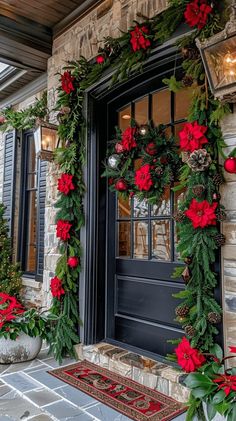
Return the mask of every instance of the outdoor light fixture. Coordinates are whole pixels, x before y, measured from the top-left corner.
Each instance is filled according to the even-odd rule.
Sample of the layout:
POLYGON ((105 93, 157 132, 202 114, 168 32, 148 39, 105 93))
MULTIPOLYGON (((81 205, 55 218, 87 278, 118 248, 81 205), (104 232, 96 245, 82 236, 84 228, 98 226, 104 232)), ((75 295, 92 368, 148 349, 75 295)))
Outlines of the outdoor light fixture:
POLYGON ((236 1, 234 0, 231 6, 232 10, 229 21, 227 23, 224 30, 217 34, 202 42, 198 38, 196 42, 201 54, 204 65, 209 82, 211 90, 215 97, 225 102, 236 102, 236 1))
POLYGON ((58 145, 58 141, 57 126, 49 123, 47 122, 40 122, 40 123, 37 127, 34 133, 34 137, 35 143, 36 153, 38 157, 44 160, 51 161, 53 158, 53 152, 58 145))

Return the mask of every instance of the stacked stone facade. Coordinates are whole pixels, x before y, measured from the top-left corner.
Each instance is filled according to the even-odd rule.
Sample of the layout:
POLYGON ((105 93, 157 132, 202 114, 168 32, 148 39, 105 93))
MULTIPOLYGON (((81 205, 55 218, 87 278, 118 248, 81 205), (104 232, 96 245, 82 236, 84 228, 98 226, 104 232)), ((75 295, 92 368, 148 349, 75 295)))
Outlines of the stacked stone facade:
MULTIPOLYGON (((82 55, 89 59, 95 56, 105 36, 119 36, 121 30, 126 31, 133 20, 138 19, 140 14, 151 17, 167 7, 167 0, 106 0, 79 20, 71 27, 54 40, 52 57, 48 61, 48 106, 52 110, 56 101, 56 89, 58 85, 58 77, 57 73, 61 71, 68 61, 77 59, 82 55)), ((227 219, 222 225, 222 230, 226 237, 226 245, 222 248, 221 263, 222 297, 224 316, 224 333, 225 345, 236 345, 236 175, 225 174, 227 183, 221 188, 222 202, 226 209, 227 219)), ((48 306, 50 302, 49 284, 51 278, 54 274, 56 262, 58 258, 58 244, 55 233, 55 210, 54 206, 57 196, 57 176, 58 170, 55 164, 49 164, 47 176, 47 190, 45 216, 45 250, 43 283, 39 283, 32 280, 25 280, 26 299, 38 305, 48 306)), ((236 146, 236 124, 235 115, 231 113, 222 124, 223 131, 227 145, 226 153, 236 146)), ((3 162, 3 139, 0 135, 0 201, 2 196, 3 162)), ((18 105, 19 110, 32 102, 32 97, 18 105)), ((51 120, 55 121, 52 111, 51 120)), ((83 291, 83 282, 80 289, 83 291)))

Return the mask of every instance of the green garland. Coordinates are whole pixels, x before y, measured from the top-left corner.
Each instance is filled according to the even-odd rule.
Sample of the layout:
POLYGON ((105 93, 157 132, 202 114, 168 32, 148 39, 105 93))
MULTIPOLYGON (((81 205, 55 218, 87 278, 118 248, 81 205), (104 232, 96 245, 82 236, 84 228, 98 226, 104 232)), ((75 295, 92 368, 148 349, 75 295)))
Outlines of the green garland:
POLYGON ((12 107, 8 107, 1 110, 0 115, 1 113, 0 120, 0 131, 5 132, 13 129, 20 130, 28 130, 34 128, 37 124, 37 120, 43 120, 47 117, 49 112, 47 106, 47 93, 48 92, 44 91, 42 97, 39 101, 37 98, 35 104, 25 109, 26 110, 17 111, 12 107))
POLYGON ((128 141, 131 135, 135 146, 130 149, 132 150, 123 149, 122 144, 122 131, 116 127, 116 135, 107 152, 107 158, 103 175, 109 178, 109 187, 111 191, 118 191, 118 194, 127 197, 135 195, 139 201, 147 199, 150 204, 156 204, 163 195, 165 187, 168 186, 178 179, 178 175, 180 167, 180 159, 177 150, 177 145, 173 136, 167 137, 164 126, 154 128, 150 125, 138 127, 134 121, 132 127, 127 129, 128 141), (140 170, 144 165, 148 173, 139 175, 140 170), (137 182, 141 175, 142 190, 138 189, 137 182))
MULTIPOLYGON (((185 9, 193 2, 188 0, 170 0, 168 9, 150 20, 143 18, 142 24, 135 24, 128 32, 116 39, 109 37, 104 40, 104 47, 100 49, 96 62, 89 62, 82 58, 75 62, 70 62, 61 78, 57 106, 59 121, 59 135, 63 145, 56 153, 56 161, 59 165, 62 173, 58 187, 60 192, 57 204, 58 211, 56 219, 58 236, 61 240, 60 247, 61 256, 57 263, 56 274, 51 287, 54 296, 51 312, 58 316, 59 321, 53 325, 49 339, 51 350, 58 360, 68 353, 73 355, 73 345, 79 342, 77 327, 79 321, 78 306, 78 277, 80 270, 81 247, 80 242, 80 229, 84 223, 83 200, 85 189, 83 178, 83 168, 85 157, 85 143, 83 109, 84 91, 99 79, 107 68, 114 66, 113 84, 127 79, 131 73, 141 70, 153 47, 167 40, 184 20, 185 9), (138 33, 139 41, 135 40, 135 32, 138 33), (68 264, 72 257, 73 265, 68 264)), ((186 289, 176 296, 184 301, 176 310, 177 319, 183 326, 192 346, 200 351, 210 352, 214 344, 214 338, 217 333, 216 324, 220 321, 221 309, 214 297, 214 290, 217 284, 217 277, 214 267, 218 247, 224 243, 217 224, 195 229, 186 214, 194 198, 199 203, 207 201, 210 208, 215 210, 218 222, 224 218, 224 212, 220 205, 219 185, 223 180, 217 157, 225 146, 218 123, 230 110, 228 106, 223 105, 209 94, 208 85, 200 56, 195 44, 195 37, 205 38, 222 30, 227 19, 227 10, 225 2, 215 1, 211 2, 212 10, 205 18, 204 25, 197 25, 191 34, 182 38, 178 45, 183 57, 183 79, 177 82, 174 74, 170 80, 164 80, 171 90, 176 91, 185 86, 195 85, 193 99, 188 122, 195 122, 207 128, 207 155, 202 156, 207 163, 205 168, 200 171, 195 171, 194 166, 184 162, 181 168, 179 189, 186 188, 186 194, 176 217, 179 233, 179 243, 178 248, 182 258, 187 264, 183 275, 186 282, 186 289)), ((132 191, 138 192, 133 183, 133 173, 130 166, 136 157, 135 150, 125 156, 131 160, 126 167, 122 156, 120 163, 124 178, 132 191)), ((148 134, 149 138, 142 140, 144 148, 149 140, 159 141, 159 129, 149 127, 148 134)), ((163 184, 156 184, 148 199, 155 193, 157 198, 161 195, 164 183, 171 181, 166 173, 163 184)), ((117 181, 117 170, 106 167, 105 175, 117 181)), ((144 159, 149 159, 141 148, 138 153, 144 159)), ((175 275, 180 277, 181 273, 177 270, 175 275)), ((168 146, 164 153, 172 150, 168 146)), ((207 0, 204 5, 211 7, 207 0)), ((143 198, 143 192, 138 197, 143 198)), ((192 161, 197 158, 193 155, 192 161)))

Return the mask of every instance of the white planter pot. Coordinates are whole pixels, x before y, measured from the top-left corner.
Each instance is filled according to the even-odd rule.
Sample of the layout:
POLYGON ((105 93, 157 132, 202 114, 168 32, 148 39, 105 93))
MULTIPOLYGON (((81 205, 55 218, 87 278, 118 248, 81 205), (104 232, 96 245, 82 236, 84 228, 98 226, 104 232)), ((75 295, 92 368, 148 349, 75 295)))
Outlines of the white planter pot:
POLYGON ((7 364, 21 362, 29 361, 33 359, 37 356, 40 351, 42 345, 42 341, 41 337, 31 337, 22 332, 16 340, 7 339, 3 338, 0 338, 0 364, 7 364))
MULTIPOLYGON (((213 419, 212 421, 226 421, 226 418, 221 415, 218 413, 217 413, 213 419)), ((206 408, 206 404, 204 403, 203 402, 203 406, 206 419, 208 420, 206 408)))

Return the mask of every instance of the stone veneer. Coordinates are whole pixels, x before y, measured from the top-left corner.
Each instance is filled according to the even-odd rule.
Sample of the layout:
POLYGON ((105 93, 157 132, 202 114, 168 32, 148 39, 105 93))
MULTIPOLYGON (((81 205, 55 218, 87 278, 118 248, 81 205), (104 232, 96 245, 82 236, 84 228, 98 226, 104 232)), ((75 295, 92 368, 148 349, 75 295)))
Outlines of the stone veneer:
POLYGON ((186 376, 183 372, 172 367, 164 363, 155 361, 128 351, 122 348, 105 343, 98 343, 100 344, 88 346, 78 345, 75 348, 78 358, 82 360, 85 359, 117 373, 123 376, 131 379, 146 386, 159 391, 170 396, 180 402, 187 402, 189 397, 190 391, 182 384, 186 376))

